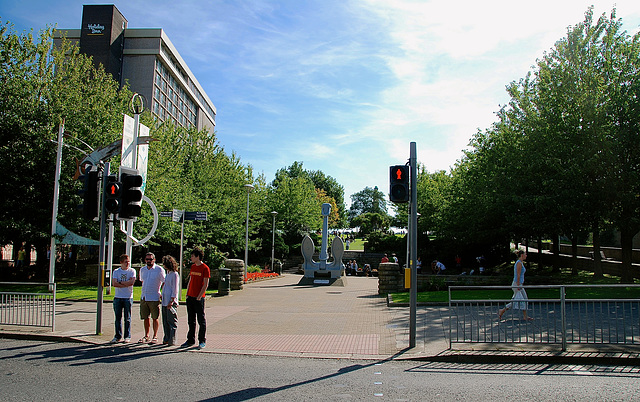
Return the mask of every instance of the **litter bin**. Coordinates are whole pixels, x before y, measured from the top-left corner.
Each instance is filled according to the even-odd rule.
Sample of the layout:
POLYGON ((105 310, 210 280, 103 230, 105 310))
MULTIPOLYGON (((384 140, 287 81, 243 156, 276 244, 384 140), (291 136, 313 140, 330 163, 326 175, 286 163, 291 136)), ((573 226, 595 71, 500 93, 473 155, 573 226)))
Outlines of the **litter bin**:
POLYGON ((230 283, 231 270, 227 268, 220 268, 219 272, 218 295, 220 296, 229 295, 230 289, 231 288, 230 283))

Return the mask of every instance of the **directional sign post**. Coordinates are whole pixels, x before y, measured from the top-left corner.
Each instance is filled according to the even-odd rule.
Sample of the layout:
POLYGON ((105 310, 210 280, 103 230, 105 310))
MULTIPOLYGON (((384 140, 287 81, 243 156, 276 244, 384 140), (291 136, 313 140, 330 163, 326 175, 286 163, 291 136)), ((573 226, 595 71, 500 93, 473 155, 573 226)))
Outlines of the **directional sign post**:
POLYGON ((183 250, 184 222, 188 220, 201 221, 207 221, 207 212, 197 211, 199 212, 189 212, 182 210, 175 209, 172 211, 164 211, 160 212, 160 216, 163 217, 172 218, 173 221, 177 223, 181 223, 180 257, 179 258, 179 295, 181 295, 182 285, 183 250))

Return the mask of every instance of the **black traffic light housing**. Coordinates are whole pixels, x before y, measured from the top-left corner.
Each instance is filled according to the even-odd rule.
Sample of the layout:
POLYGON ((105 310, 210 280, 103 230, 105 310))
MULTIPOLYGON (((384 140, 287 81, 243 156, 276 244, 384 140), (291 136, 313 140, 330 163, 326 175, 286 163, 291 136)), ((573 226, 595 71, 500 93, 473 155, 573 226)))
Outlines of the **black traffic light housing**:
POLYGON ((97 220, 99 213, 99 176, 97 171, 91 170, 78 177, 83 184, 83 188, 77 192, 82 198, 82 204, 78 204, 78 209, 81 209, 82 217, 88 220, 97 220))
POLYGON ((110 175, 106 178, 107 182, 105 186, 104 197, 104 208, 107 213, 113 214, 117 214, 121 211, 122 201, 121 197, 122 195, 121 184, 118 180, 116 175, 110 175))
POLYGON ((390 192, 389 197, 391 202, 396 203, 407 203, 410 198, 409 173, 409 166, 405 165, 390 166, 390 192))
POLYGON ((141 215, 143 194, 141 188, 143 184, 143 178, 139 173, 137 169, 126 169, 121 166, 120 175, 120 181, 122 185, 122 205, 117 219, 124 220, 134 220, 141 215))

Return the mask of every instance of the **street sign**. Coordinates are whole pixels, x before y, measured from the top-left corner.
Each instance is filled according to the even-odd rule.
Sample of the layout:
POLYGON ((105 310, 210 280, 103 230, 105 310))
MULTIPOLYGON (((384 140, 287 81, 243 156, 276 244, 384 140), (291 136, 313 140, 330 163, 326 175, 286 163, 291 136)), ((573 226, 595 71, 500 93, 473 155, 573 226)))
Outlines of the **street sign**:
POLYGON ((174 209, 172 218, 174 222, 181 222, 185 211, 183 210, 174 209))
POLYGON ((185 215, 184 219, 187 220, 206 221, 207 219, 207 212, 186 212, 185 215))
POLYGON ((160 211, 160 217, 166 217, 171 218, 178 223, 183 221, 191 221, 189 220, 198 221, 207 221, 207 211, 200 211, 194 212, 175 209, 172 211, 160 211))

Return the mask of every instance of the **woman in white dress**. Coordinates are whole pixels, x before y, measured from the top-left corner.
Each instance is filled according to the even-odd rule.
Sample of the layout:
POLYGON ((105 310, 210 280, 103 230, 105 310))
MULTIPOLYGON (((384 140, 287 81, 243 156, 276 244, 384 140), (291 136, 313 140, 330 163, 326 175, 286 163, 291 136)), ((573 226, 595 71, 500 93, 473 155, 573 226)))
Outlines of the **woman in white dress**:
POLYGON ((512 289, 514 293, 512 298, 512 302, 508 303, 504 308, 499 310, 498 315, 498 319, 501 320, 505 312, 510 309, 519 310, 523 311, 523 319, 527 321, 533 320, 533 318, 529 317, 527 312, 528 304, 527 300, 528 298, 525 289, 521 287, 524 282, 524 273, 526 272, 526 268, 524 265, 524 260, 526 260, 527 255, 525 251, 521 250, 517 250, 516 253, 517 260, 514 265, 514 278, 512 284, 512 289))

